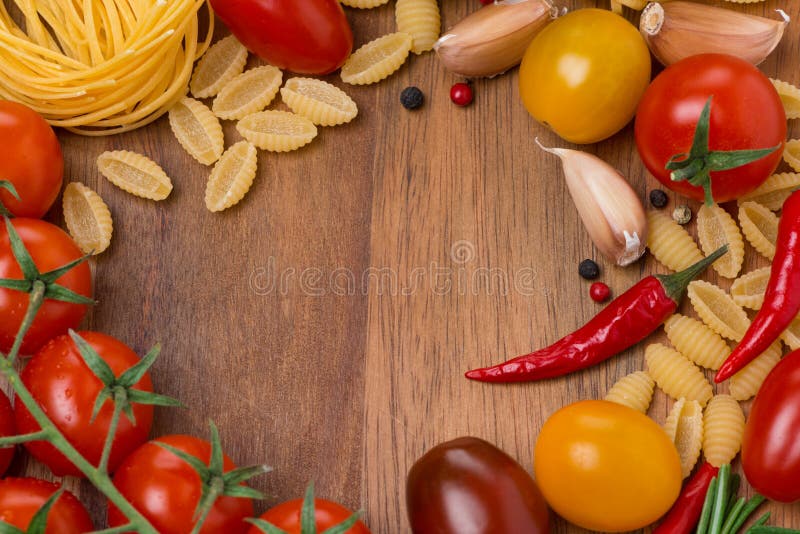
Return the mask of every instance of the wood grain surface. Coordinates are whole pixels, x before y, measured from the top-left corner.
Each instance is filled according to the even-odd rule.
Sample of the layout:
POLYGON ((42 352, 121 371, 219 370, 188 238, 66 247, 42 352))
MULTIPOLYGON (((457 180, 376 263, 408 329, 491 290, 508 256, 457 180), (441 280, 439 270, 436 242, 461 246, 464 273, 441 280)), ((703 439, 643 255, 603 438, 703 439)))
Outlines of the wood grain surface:
MULTIPOLYGON (((187 409, 158 410, 153 434, 184 433, 206 436, 209 418, 219 425, 226 450, 240 465, 267 462, 275 471, 253 482, 269 496, 259 509, 299 496, 310 479, 315 481, 319 495, 363 511, 374 534, 408 533, 404 492, 405 475, 415 459, 437 443, 463 435, 476 435, 497 444, 531 470, 535 438, 548 415, 571 401, 601 397, 617 378, 644 367, 642 345, 583 373, 539 383, 507 386, 473 383, 463 378, 463 371, 542 347, 581 325, 600 309, 588 297, 588 284, 576 275, 579 261, 590 256, 602 264, 602 279, 618 295, 645 274, 665 271, 650 257, 626 269, 617 268, 597 255, 571 202, 556 158, 534 147, 535 135, 548 145, 568 146, 528 116, 519 99, 516 72, 475 83, 475 104, 463 110, 450 103, 447 90, 459 79, 445 71, 432 53, 412 58, 397 74, 375 86, 350 87, 331 77, 359 103, 359 118, 345 126, 323 129, 312 145, 290 154, 260 153, 258 178, 244 202, 221 215, 207 212, 202 198, 209 169, 192 160, 176 142, 165 119, 133 133, 107 138, 85 138, 61 132, 68 181, 81 181, 98 191, 112 209, 115 225, 112 247, 95 261, 97 305, 85 326, 119 337, 142 353, 159 340, 165 349, 153 372, 156 389, 183 400, 187 409), (155 203, 130 196, 103 179, 95 168, 96 155, 114 148, 147 153, 173 177, 175 190, 166 202, 155 203), (412 113, 399 106, 398 93, 409 84, 419 86, 427 97, 423 108, 412 113)), ((643 170, 629 126, 609 140, 583 148, 619 167, 643 197, 656 181, 643 170)), ((761 67, 767 75, 800 84, 800 31, 794 22, 778 49, 761 67)), ((347 10, 358 45, 395 29, 392 4, 370 11, 347 10)), ((768 16, 779 6, 800 22, 800 1, 772 1, 727 7, 768 16)), ((449 27, 478 6, 477 0, 443 2, 443 27, 449 27)), ((773 524, 800 529, 800 507, 769 505, 773 524)), ((104 521, 104 504, 87 483, 68 482, 91 507, 99 527, 104 521)), ((662 423, 671 402, 659 392, 649 414, 662 423)), ((13 472, 44 475, 44 468, 25 459, 17 461, 13 472)), ((571 8, 606 6, 604 1, 562 1, 571 8)), ((766 264, 748 247, 747 268, 766 264)), ((239 139, 232 123, 224 124, 228 145, 239 139)), ((556 518, 555 532, 577 531, 556 518)), ((800 121, 792 122, 789 135, 800 137, 800 121)), ((683 200, 671 196, 670 209, 683 200)))

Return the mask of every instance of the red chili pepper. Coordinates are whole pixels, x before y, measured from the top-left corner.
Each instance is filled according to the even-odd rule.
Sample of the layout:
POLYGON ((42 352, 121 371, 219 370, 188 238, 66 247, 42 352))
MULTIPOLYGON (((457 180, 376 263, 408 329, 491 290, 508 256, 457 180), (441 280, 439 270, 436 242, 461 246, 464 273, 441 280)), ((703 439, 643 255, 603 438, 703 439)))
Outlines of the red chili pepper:
POLYGON ((492 367, 473 370, 466 373, 467 378, 488 382, 514 382, 531 381, 561 376, 601 362, 641 341, 661 325, 677 308, 689 283, 712 263, 727 252, 726 244, 706 258, 683 271, 669 275, 648 276, 613 301, 584 326, 548 347, 492 367))
POLYGON ((708 488, 713 478, 717 475, 719 468, 713 466, 707 462, 703 464, 686 484, 678 498, 658 526, 654 529, 652 534, 688 534, 694 531, 700 519, 708 488))
POLYGON ((800 191, 792 194, 784 203, 777 236, 776 251, 773 261, 769 280, 765 293, 764 302, 741 341, 720 368, 715 377, 715 382, 719 383, 729 378, 769 348, 781 335, 800 312, 800 191))

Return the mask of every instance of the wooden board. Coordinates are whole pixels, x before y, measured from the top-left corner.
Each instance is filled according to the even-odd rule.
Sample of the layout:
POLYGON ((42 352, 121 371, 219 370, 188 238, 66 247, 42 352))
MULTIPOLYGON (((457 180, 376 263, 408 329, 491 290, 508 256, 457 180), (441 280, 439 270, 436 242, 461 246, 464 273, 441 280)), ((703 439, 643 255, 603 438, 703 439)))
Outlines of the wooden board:
MULTIPOLYGON (((404 476, 415 459, 435 444, 462 435, 477 435, 497 444, 530 469, 536 435, 547 416, 570 401, 601 397, 619 376, 643 368, 642 345, 585 373, 535 384, 493 386, 467 382, 463 371, 543 346, 586 322, 600 308, 587 297, 587 284, 577 276, 577 263, 588 256, 600 260, 604 279, 617 295, 647 273, 663 270, 651 259, 620 270, 597 256, 566 191, 557 160, 534 147, 534 136, 551 145, 564 143, 529 117, 519 100, 516 73, 475 82, 476 102, 464 110, 451 105, 447 90, 458 78, 446 72, 431 53, 414 58, 398 73, 379 85, 346 89, 360 105, 359 118, 347 126, 323 129, 311 146, 290 154, 260 154, 258 179, 245 202, 223 214, 208 213, 202 200, 208 171, 181 150, 164 119, 138 132, 109 138, 90 139, 62 133, 68 180, 79 180, 96 189, 109 204, 115 220, 113 247, 96 260, 96 295, 99 301, 86 326, 117 336, 142 353, 159 340, 165 350, 153 373, 157 390, 182 399, 187 410, 158 410, 154 434, 191 433, 205 437, 209 418, 218 423, 226 450, 239 464, 267 462, 275 471, 253 483, 269 497, 258 509, 298 496, 311 478, 320 495, 363 510, 374 533, 408 532, 404 501, 404 476), (104 150, 124 148, 150 154, 174 178, 175 190, 166 202, 155 203, 130 197, 97 174, 94 158, 104 150), (418 85, 426 95, 425 107, 413 113, 402 109, 397 96, 406 85, 418 85)), ((631 125, 609 140, 586 148, 619 168, 643 194, 654 185, 636 154, 631 125)), ((766 74, 800 84, 800 31, 793 25, 777 51, 761 66, 766 74)), ((392 5, 369 11, 348 10, 358 45, 395 29, 392 5)), ((800 2, 769 2, 731 8, 770 16, 780 6, 800 21, 800 2)), ((443 24, 446 28, 477 7, 477 0, 444 3, 443 24)), ((800 507, 770 505, 774 524, 800 528, 800 507)), ((90 505, 100 525, 105 505, 86 483, 70 483, 90 505)), ((659 393, 650 414, 661 422, 670 403, 659 393)), ((565 1, 571 8, 604 6, 604 1, 565 1)), ((15 472, 44 473, 42 466, 17 464, 15 472)), ((225 127, 228 144, 239 138, 230 122, 225 127)), ((746 261, 749 267, 765 264, 750 250, 746 261)), ((577 530, 556 519, 556 532, 577 530)), ((793 121, 790 135, 800 137, 800 122, 793 121)))

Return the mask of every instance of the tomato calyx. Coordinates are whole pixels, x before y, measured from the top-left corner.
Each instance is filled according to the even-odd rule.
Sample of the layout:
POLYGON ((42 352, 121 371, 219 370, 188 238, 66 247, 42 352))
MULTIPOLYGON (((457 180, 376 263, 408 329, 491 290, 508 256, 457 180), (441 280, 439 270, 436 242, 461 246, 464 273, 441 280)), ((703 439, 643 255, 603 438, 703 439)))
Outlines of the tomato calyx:
POLYGON ((713 95, 708 98, 700 115, 695 131, 692 145, 689 152, 673 155, 665 165, 666 169, 672 171, 670 177, 674 181, 687 181, 694 186, 703 187, 705 194, 705 204, 711 207, 714 203, 710 173, 714 171, 725 171, 743 166, 763 158, 781 148, 782 143, 772 148, 723 151, 710 151, 709 144, 710 114, 713 95))
POLYGON ((241 467, 224 473, 224 456, 218 429, 214 423, 210 420, 211 440, 211 453, 208 465, 196 457, 166 443, 158 441, 152 442, 167 450, 191 466, 200 478, 202 488, 201 495, 192 520, 196 521, 191 534, 199 533, 208 515, 217 499, 223 496, 239 498, 264 499, 264 495, 256 489, 242 485, 247 481, 256 476, 269 472, 271 468, 265 465, 258 465, 241 467))
MULTIPOLYGON (((301 511, 301 534, 317 534, 315 506, 315 498, 314 483, 312 480, 307 487, 301 511)), ((354 513, 344 521, 325 530, 320 534, 344 534, 356 524, 360 518, 361 511, 354 513)), ((270 523, 262 519, 248 518, 247 521, 266 534, 287 534, 285 531, 270 523)))
MULTIPOLYGON (((8 191, 17 201, 21 201, 21 198, 18 193, 14 185, 9 181, 0 179, 0 189, 4 189, 8 191)), ((11 212, 7 209, 5 205, 0 200, 0 215, 9 217, 12 216, 11 212)))
POLYGON ((26 531, 24 531, 10 524, 0 521, 0 534, 45 534, 49 512, 56 502, 64 492, 64 488, 60 488, 53 493, 31 519, 26 531))

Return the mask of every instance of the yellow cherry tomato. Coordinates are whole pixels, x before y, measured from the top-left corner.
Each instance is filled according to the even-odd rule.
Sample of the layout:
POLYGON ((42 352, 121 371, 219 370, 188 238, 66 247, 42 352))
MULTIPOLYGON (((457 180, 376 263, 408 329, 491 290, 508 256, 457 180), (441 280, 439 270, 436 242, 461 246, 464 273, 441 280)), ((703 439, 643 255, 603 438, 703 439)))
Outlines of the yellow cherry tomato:
POLYGON ((587 529, 609 532, 627 531, 641 528, 655 521, 667 512, 679 495, 682 479, 679 455, 675 447, 661 427, 648 417, 628 407, 607 401, 591 400, 575 403, 559 410, 546 421, 536 443, 534 461, 535 478, 547 502, 555 512, 570 522, 587 529))
POLYGON ((559 18, 540 32, 527 49, 520 68, 520 91, 525 107, 534 118, 551 128, 565 140, 580 144, 593 143, 609 137, 623 128, 634 116, 638 103, 650 81, 651 63, 648 47, 636 28, 625 19, 607 10, 595 9, 580 9, 559 18))

